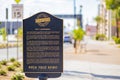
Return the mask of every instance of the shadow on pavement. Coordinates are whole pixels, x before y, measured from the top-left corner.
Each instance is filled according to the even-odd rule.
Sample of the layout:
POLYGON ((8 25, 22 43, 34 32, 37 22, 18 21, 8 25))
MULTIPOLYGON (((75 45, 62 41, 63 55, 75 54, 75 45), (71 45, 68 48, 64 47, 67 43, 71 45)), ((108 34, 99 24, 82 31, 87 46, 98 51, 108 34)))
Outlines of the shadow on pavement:
POLYGON ((72 77, 73 76, 82 78, 85 77, 83 78, 87 77, 85 78, 90 78, 90 76, 96 78, 103 78, 116 79, 120 79, 120 76, 104 75, 98 74, 97 74, 85 72, 73 71, 64 71, 63 76, 68 76, 72 77), (87 76, 86 77, 86 75, 87 75, 87 76))
POLYGON ((116 79, 120 79, 120 76, 117 76, 105 75, 93 74, 94 73, 90 74, 95 77, 101 78, 105 78, 116 79))
POLYGON ((86 52, 99 52, 99 50, 95 49, 91 49, 93 50, 86 50, 86 52))
POLYGON ((109 56, 109 54, 103 53, 91 53, 94 55, 105 56, 109 56))

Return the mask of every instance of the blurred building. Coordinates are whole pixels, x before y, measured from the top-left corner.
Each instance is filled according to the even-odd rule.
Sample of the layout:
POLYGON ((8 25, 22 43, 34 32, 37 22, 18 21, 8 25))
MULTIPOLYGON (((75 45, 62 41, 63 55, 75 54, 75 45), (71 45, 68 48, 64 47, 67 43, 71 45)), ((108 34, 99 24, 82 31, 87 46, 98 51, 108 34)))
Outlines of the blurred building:
POLYGON ((86 35, 92 37, 94 37, 95 36, 97 31, 96 26, 90 25, 87 24, 86 27, 86 35))
POLYGON ((100 4, 98 6, 98 17, 99 15, 102 19, 103 17, 103 20, 101 24, 99 25, 98 29, 98 33, 101 34, 105 34, 108 39, 112 38, 111 37, 116 35, 115 31, 116 33, 116 27, 113 27, 112 24, 112 12, 106 8, 105 0, 100 0, 100 4))
POLYGON ((64 19, 73 19, 74 21, 74 19, 78 21, 79 21, 79 25, 82 29, 83 27, 83 19, 82 21, 83 17, 82 14, 75 14, 77 15, 69 14, 58 14, 54 16, 56 16, 56 17, 64 19))
POLYGON ((0 21, 1 22, 0 27, 1 28, 5 27, 6 25, 6 29, 9 35, 10 34, 15 34, 18 28, 21 27, 22 27, 22 22, 18 21, 19 22, 15 21, 10 21, 6 22, 4 21, 0 21))
POLYGON ((98 29, 98 33, 100 34, 104 34, 108 37, 110 29, 109 31, 109 29, 110 27, 108 22, 110 21, 108 21, 109 17, 109 13, 107 9, 106 10, 106 6, 104 0, 101 0, 101 1, 98 7, 98 16, 100 16, 103 20, 99 26, 98 29))

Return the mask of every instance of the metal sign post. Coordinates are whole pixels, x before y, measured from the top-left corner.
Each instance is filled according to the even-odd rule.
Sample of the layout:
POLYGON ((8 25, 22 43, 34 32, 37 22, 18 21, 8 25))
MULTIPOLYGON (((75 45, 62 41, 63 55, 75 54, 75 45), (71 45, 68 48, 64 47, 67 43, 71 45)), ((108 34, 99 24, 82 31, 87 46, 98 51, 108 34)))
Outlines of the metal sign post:
MULTIPOLYGON (((17 19, 17 30, 18 28, 18 19, 23 19, 23 4, 12 4, 12 17, 13 19, 17 19)), ((18 49, 19 51, 18 47, 19 49, 19 45, 18 41, 19 43, 18 36, 18 29, 17 32, 17 61, 19 56, 19 52, 18 49)))
POLYGON ((8 45, 8 32, 7 28, 8 22, 8 8, 6 8, 6 29, 4 30, 6 30, 7 42, 7 62, 9 60, 9 56, 8 45))
POLYGON ((41 74, 41 76, 40 74, 38 78, 40 79, 38 80, 47 80, 48 78, 49 77, 45 74, 41 74))

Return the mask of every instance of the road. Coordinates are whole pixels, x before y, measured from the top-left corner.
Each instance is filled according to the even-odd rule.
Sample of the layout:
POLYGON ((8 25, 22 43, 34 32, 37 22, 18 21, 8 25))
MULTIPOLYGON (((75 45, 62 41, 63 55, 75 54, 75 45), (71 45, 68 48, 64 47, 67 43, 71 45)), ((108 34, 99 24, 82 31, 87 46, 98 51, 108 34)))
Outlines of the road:
MULTIPOLYGON (((17 59, 17 47, 13 47, 15 48, 8 48, 8 59, 14 58, 17 59)), ((3 48, 1 49, 0 50, 0 61, 4 59, 8 60, 7 59, 7 48, 3 48)), ((22 48, 20 47, 18 47, 18 57, 20 60, 23 56, 22 48)), ((70 49, 68 48, 72 46, 72 44, 66 43, 65 42, 64 47, 65 50, 70 49)))
MULTIPOLYGON (((13 47, 15 48, 8 48, 8 59, 14 58, 17 59, 17 47, 13 47)), ((7 61, 7 48, 3 48, 5 49, 0 49, 0 60, 6 59, 7 61)), ((19 59, 22 58, 22 54, 23 56, 22 52, 22 48, 20 46, 18 49, 18 57, 19 59)))

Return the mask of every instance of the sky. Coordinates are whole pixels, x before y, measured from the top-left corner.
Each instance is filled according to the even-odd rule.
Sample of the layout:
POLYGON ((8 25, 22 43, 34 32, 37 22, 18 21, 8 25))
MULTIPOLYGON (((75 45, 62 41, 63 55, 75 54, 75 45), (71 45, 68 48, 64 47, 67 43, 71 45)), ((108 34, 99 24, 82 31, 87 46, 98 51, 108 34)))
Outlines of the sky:
MULTIPOLYGON (((23 4, 24 6, 24 19, 29 17, 30 16, 31 16, 39 12, 47 12, 51 14, 74 14, 73 1, 75 0, 20 0, 22 1, 18 4, 23 4)), ((84 25, 88 23, 88 24, 93 25, 95 25, 95 21, 93 20, 96 15, 97 17, 98 11, 97 12, 98 8, 98 5, 99 1, 97 0, 76 0, 76 13, 79 14, 80 9, 80 5, 84 6, 82 8, 82 12, 84 25)), ((5 17, 6 19, 5 14, 5 9, 8 8, 9 12, 9 17, 8 21, 14 20, 12 18, 12 12, 10 11, 12 11, 11 7, 12 9, 12 4, 16 4, 14 0, 0 0, 0 21, 4 21, 6 20, 5 17)), ((69 22, 67 22, 67 23, 71 23, 70 21, 73 21, 71 20, 64 20, 69 22)))

